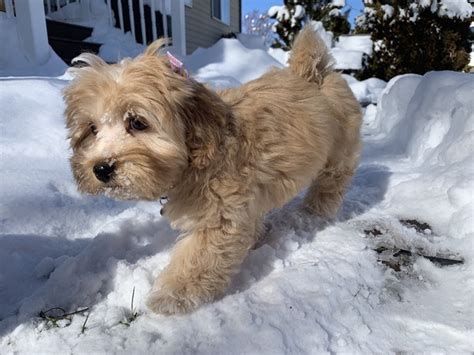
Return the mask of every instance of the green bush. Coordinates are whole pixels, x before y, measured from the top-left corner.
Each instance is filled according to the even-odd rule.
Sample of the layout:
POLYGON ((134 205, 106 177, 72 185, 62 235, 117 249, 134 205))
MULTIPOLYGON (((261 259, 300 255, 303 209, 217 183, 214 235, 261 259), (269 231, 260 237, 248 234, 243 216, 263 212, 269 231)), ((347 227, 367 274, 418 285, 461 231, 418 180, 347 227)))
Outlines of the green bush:
MULTIPOLYGON (((472 20, 472 12, 456 13, 447 11, 442 2, 434 2, 426 6, 420 5, 421 2, 394 0, 383 3, 376 1, 370 5, 366 5, 363 15, 356 19, 356 33, 370 33, 373 41, 373 53, 370 58, 366 57, 364 63, 364 68, 359 77, 363 79, 370 77, 377 77, 387 81, 397 75, 407 73, 423 74, 433 70, 453 70, 458 71, 467 70, 471 45, 469 40, 470 32, 469 27, 472 20)), ((457 0, 463 2, 467 0, 457 0)))

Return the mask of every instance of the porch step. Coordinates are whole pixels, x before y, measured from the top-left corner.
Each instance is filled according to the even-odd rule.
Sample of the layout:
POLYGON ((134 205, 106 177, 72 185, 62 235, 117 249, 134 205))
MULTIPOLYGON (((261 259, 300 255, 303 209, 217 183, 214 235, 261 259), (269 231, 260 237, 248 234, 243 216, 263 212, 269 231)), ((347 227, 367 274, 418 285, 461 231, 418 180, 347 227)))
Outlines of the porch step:
POLYGON ((88 52, 96 54, 98 53, 101 45, 100 43, 94 43, 85 41, 83 40, 91 36, 93 28, 48 19, 46 21, 48 36, 48 40, 50 45, 60 58, 64 60, 70 66, 72 59, 84 52, 88 52))
POLYGON ((93 29, 89 27, 82 26, 58 21, 49 19, 46 19, 46 21, 48 36, 59 38, 64 38, 81 41, 91 36, 93 31, 93 29))
POLYGON ((72 59, 84 52, 87 52, 97 54, 99 51, 101 44, 70 39, 65 38, 55 37, 49 36, 48 39, 51 46, 56 53, 70 66, 72 59))

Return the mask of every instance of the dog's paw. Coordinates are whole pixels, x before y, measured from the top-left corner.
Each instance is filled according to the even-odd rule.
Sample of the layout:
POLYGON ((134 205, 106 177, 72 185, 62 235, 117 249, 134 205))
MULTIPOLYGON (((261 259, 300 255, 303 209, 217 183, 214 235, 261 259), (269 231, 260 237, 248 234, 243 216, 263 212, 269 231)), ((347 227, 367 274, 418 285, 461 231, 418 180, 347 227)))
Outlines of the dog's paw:
POLYGON ((158 290, 151 293, 147 301, 147 305, 149 309, 155 313, 167 315, 178 314, 183 314, 188 313, 192 311, 198 307, 198 304, 188 299, 170 294, 163 293, 158 290))
POLYGON ((181 314, 192 312, 203 304, 211 301, 209 297, 196 291, 196 289, 191 290, 186 288, 182 288, 171 290, 167 287, 161 287, 152 291, 148 298, 147 303, 148 308, 155 313, 164 314, 164 315, 181 314))

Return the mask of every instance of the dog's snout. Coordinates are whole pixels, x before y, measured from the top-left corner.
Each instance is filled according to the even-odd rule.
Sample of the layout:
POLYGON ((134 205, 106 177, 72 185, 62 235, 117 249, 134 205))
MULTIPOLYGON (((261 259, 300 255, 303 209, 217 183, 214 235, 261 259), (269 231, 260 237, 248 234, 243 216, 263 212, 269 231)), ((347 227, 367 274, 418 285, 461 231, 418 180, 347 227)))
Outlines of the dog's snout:
POLYGON ((110 180, 113 173, 115 169, 115 165, 104 162, 102 162, 97 164, 93 167, 93 171, 97 179, 101 181, 102 182, 106 183, 110 180))

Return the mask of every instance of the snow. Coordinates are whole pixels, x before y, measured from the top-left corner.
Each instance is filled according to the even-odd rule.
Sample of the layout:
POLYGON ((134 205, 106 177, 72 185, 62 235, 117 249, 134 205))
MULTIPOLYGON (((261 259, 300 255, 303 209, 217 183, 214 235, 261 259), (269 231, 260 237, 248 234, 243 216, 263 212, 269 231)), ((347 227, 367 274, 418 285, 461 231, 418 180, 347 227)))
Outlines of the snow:
POLYGON ((348 83, 356 98, 363 106, 370 104, 377 104, 378 99, 383 91, 387 84, 386 82, 380 79, 376 78, 371 78, 361 81, 359 81, 348 75, 343 75, 348 83))
POLYGON ((371 55, 372 53, 372 40, 370 39, 370 35, 355 35, 347 36, 341 35, 335 45, 331 50, 336 63, 335 67, 338 69, 355 70, 360 70, 362 67, 362 59, 364 54, 371 55))
POLYGON ((16 18, 8 18, 6 13, 0 12, 0 42, 5 50, 0 51, 0 76, 57 76, 62 74, 68 66, 60 59, 52 49, 50 49, 50 56, 46 63, 40 66, 36 65, 28 60, 21 49, 17 31, 16 18))
POLYGON ((332 5, 338 7, 345 7, 346 5, 346 1, 344 0, 332 0, 332 5))
POLYGON ((283 65, 285 66, 287 65, 290 54, 290 51, 285 51, 280 48, 268 48, 266 52, 283 65))
MULTIPOLYGON (((244 46, 249 49, 256 49, 264 51, 278 61, 282 65, 286 67, 290 52, 284 50, 280 48, 275 48, 269 47, 265 44, 265 40, 262 36, 240 33, 237 34, 237 38, 241 43, 244 46)), ((237 52, 235 55, 239 55, 237 52)))
POLYGON ((293 17, 297 19, 302 19, 305 15, 305 11, 304 7, 300 5, 296 5, 295 8, 295 12, 293 17))
POLYGON ((388 5, 382 5, 381 8, 384 13, 383 19, 386 20, 390 19, 393 16, 394 12, 394 8, 392 6, 388 5))
POLYGON ((362 69, 362 64, 363 52, 354 50, 342 50, 338 48, 333 48, 331 52, 335 61, 335 68, 343 70, 345 69, 352 70, 358 70, 362 69))
POLYGON ((289 20, 291 16, 289 11, 287 7, 283 5, 279 6, 273 6, 268 9, 267 14, 270 17, 274 17, 280 22, 284 20, 289 20))
MULTIPOLYGON (((372 41, 369 35, 341 35, 335 43, 333 43, 333 33, 325 30, 322 23, 318 21, 311 21, 311 25, 315 31, 319 34, 324 41, 327 47, 331 49, 332 54, 335 61, 335 68, 342 70, 360 70, 362 67, 362 59, 365 54, 372 55, 372 41)), ((237 38, 243 45, 249 49, 258 49, 264 51, 275 59, 281 64, 286 66, 289 56, 291 52, 276 48, 267 48, 263 37, 246 34, 238 34, 237 38)), ((235 53, 235 58, 241 54, 235 53)))
POLYGON ((472 5, 466 0, 441 0, 439 6, 438 14, 442 16, 447 16, 451 18, 455 18, 456 17, 462 19, 468 19, 472 17, 473 9, 472 5))
POLYGON ((340 35, 337 42, 335 43, 335 47, 344 50, 355 50, 371 55, 372 53, 372 41, 369 35, 353 35, 349 36, 345 35, 340 35))
POLYGON ((283 67, 283 65, 263 49, 258 48, 254 49, 245 47, 239 40, 233 39, 221 39, 211 47, 207 49, 198 48, 194 53, 186 57, 184 61, 186 68, 190 70, 197 79, 203 81, 211 81, 218 88, 233 87, 257 78, 267 71, 271 67, 283 67))
POLYGON ((237 39, 246 47, 249 49, 258 49, 265 50, 267 49, 267 45, 265 43, 265 38, 261 36, 250 34, 243 33, 240 33, 236 34, 237 39))
POLYGON ((322 22, 313 20, 310 24, 313 28, 313 29, 324 41, 327 47, 329 48, 333 47, 333 33, 330 31, 326 31, 322 23, 322 22))
POLYGON ((278 6, 274 5, 276 6, 272 6, 268 9, 267 14, 269 17, 273 17, 277 15, 282 7, 283 6, 278 6))
POLYGON ((290 15, 290 10, 284 5, 277 5, 269 7, 267 14, 270 18, 276 18, 279 22, 286 21, 291 19, 292 26, 296 24, 298 20, 302 19, 305 15, 305 11, 304 7, 300 5, 296 5, 290 15))
MULTIPOLYGON (((309 215, 300 208, 301 195, 267 216, 268 234, 261 247, 252 251, 224 297, 188 315, 167 317, 151 314, 143 304, 154 279, 167 264, 172 246, 178 235, 159 214, 160 202, 124 202, 78 194, 70 170, 61 91, 68 83, 65 76, 58 78, 0 78, 0 230, 0 347, 2 353, 223 353, 229 354, 438 352, 443 353, 468 353, 474 348, 474 313, 472 276, 474 271, 474 227, 472 220, 474 205, 474 105, 472 98, 474 79, 471 75, 451 72, 432 72, 422 76, 410 74, 394 78, 388 84, 375 78, 360 82, 349 76, 344 76, 360 102, 366 105, 363 130, 364 148, 360 165, 337 218, 325 221, 309 215), (414 250, 419 248, 433 254, 446 251, 464 258, 464 264, 440 267, 424 258, 415 258, 398 272, 378 263, 375 249, 380 241, 414 250), (89 307, 87 312, 72 316, 71 321, 60 321, 57 328, 38 317, 39 311, 61 306, 68 312, 89 307), (423 234, 401 223, 400 219, 414 219, 430 224, 431 230, 423 234), (128 325, 123 324, 131 314, 131 295, 135 288, 134 307, 139 316, 128 325), (375 228, 385 232, 380 238, 368 237, 364 231, 375 228)), ((238 86, 281 64, 256 44, 251 49, 237 40, 223 39, 207 50, 199 49, 184 61, 198 79, 217 87, 238 86)))
POLYGON ((136 42, 131 32, 124 33, 119 29, 110 27, 108 24, 100 23, 95 25, 91 36, 85 40, 88 41, 98 43, 102 43, 98 53, 100 57, 109 62, 116 62, 127 57, 134 57, 142 53, 146 47, 145 45, 137 43, 136 42))
POLYGON ((440 16, 446 16, 450 18, 458 18, 462 20, 466 20, 472 18, 473 8, 471 4, 470 4, 468 0, 420 0, 416 3, 413 3, 409 6, 414 15, 411 18, 412 21, 416 21, 418 17, 418 8, 419 6, 423 8, 429 7, 433 13, 436 12, 440 16))
POLYGON ((84 41, 102 44, 99 50, 99 56, 109 62, 116 62, 123 58, 136 56, 143 52, 146 46, 141 44, 136 43, 131 32, 124 33, 119 29, 109 25, 107 6, 105 2, 93 1, 91 3, 90 12, 88 17, 82 15, 79 2, 74 2, 66 5, 59 10, 48 14, 48 17, 55 20, 66 22, 93 28, 93 32, 91 36, 84 41))

